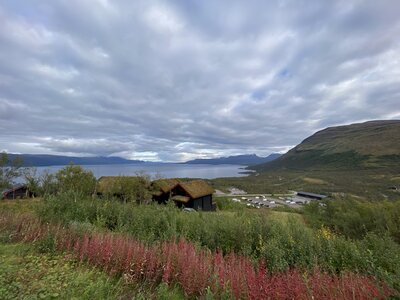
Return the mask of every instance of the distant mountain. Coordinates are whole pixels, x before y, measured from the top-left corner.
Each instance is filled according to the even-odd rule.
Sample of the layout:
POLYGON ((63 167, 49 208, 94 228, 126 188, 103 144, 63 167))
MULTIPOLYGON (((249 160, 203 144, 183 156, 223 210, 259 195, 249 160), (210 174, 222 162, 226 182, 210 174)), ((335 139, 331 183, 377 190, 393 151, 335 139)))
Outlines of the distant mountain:
POLYGON ((320 131, 309 137, 297 146, 279 158, 271 162, 251 167, 254 169, 260 171, 283 169, 361 169, 381 167, 389 167, 400 166, 400 120, 392 120, 388 121, 373 121, 343 126, 331 127, 320 131))
POLYGON ((197 159, 188 161, 184 164, 211 164, 215 165, 224 164, 228 164, 245 165, 247 166, 259 164, 271 161, 281 156, 281 154, 273 153, 275 154, 272 154, 267 157, 260 157, 255 154, 238 155, 234 156, 216 158, 212 159, 197 159))
POLYGON ((8 154, 9 159, 13 160, 16 158, 22 159, 24 166, 42 166, 63 165, 67 165, 71 163, 82 165, 94 165, 117 164, 123 164, 144 163, 144 161, 136 160, 129 160, 118 157, 72 157, 68 156, 48 155, 24 154, 8 154))

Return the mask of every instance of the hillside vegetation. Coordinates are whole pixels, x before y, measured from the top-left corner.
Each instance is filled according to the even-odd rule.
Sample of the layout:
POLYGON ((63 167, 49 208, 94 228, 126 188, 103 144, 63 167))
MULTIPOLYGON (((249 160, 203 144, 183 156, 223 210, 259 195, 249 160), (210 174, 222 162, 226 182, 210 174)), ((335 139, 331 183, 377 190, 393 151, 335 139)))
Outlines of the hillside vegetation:
MULTIPOLYGON (((41 280, 36 275, 27 281, 25 289, 14 289, 11 282, 22 282, 24 266, 32 262, 23 260, 13 269, 13 261, 21 259, 21 255, 12 256, 9 250, 13 245, 28 244, 41 253, 37 261, 47 261, 41 254, 58 256, 53 265, 64 258, 82 269, 73 268, 68 274, 73 277, 93 267, 101 274, 108 275, 111 281, 94 282, 90 276, 83 281, 99 285, 99 289, 88 289, 88 293, 98 292, 103 294, 115 288, 105 299, 128 294, 130 298, 144 291, 143 299, 178 299, 182 296, 187 299, 384 299, 399 296, 400 286, 399 201, 370 202, 346 199, 306 205, 304 210, 285 212, 266 210, 254 210, 222 197, 215 199, 218 208, 216 212, 186 212, 177 208, 172 202, 165 205, 141 201, 136 197, 123 199, 109 195, 98 196, 93 192, 96 186, 92 172, 70 164, 54 176, 55 192, 39 181, 43 199, 0 201, 0 244, 7 252, 0 258, 11 262, 0 273, 9 298, 13 299, 22 295, 62 298, 66 295, 51 286, 65 283, 63 278, 54 281, 52 275, 41 280), (38 290, 36 284, 49 288, 38 290)), ((301 178, 308 184, 325 186, 329 181, 311 174, 301 178)), ((42 263, 40 274, 53 273, 52 267, 42 263)), ((75 290, 85 292, 85 288, 80 286, 75 290)))
POLYGON ((309 137, 287 153, 274 161, 256 166, 253 168, 259 171, 290 169, 304 170, 305 169, 366 169, 373 168, 392 167, 400 164, 400 120, 392 120, 390 121, 373 121, 362 123, 328 128, 320 131, 309 137))

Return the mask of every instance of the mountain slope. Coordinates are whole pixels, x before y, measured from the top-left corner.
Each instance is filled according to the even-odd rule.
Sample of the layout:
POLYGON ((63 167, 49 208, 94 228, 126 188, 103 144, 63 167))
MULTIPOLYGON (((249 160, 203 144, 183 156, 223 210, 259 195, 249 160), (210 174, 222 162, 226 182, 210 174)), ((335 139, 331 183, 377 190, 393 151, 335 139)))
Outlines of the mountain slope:
POLYGON ((275 154, 272 154, 267 157, 260 157, 255 154, 233 156, 216 158, 212 159, 197 159, 189 161, 188 161, 184 164, 211 164, 216 165, 225 164, 248 165, 248 166, 253 165, 259 164, 271 161, 281 156, 281 154, 273 153, 275 154))
POLYGON ((400 120, 392 120, 390 121, 373 121, 349 125, 327 128, 318 132, 304 140, 303 142, 276 160, 272 162, 255 166, 254 170, 263 171, 282 169, 361 169, 377 167, 385 167, 398 166, 400 163, 400 120))

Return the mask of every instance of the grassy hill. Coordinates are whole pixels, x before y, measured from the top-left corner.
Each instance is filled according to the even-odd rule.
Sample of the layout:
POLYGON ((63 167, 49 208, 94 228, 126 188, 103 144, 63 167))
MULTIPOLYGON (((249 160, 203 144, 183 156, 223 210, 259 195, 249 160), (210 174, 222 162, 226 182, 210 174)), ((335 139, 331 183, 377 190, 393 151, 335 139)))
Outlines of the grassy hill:
POLYGON ((304 140, 304 141, 284 155, 277 159, 271 162, 258 165, 253 168, 260 172, 272 170, 306 170, 345 169, 365 169, 381 167, 394 167, 400 165, 400 120, 392 120, 390 121, 372 121, 363 123, 327 128, 318 132, 304 140))

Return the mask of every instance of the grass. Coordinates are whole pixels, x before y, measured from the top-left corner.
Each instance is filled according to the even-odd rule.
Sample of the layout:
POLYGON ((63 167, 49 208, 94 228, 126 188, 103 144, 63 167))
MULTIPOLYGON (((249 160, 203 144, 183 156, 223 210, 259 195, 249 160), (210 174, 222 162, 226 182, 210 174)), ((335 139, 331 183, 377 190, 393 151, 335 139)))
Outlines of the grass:
MULTIPOLYGON (((328 297, 335 299, 385 299, 390 295, 399 295, 396 291, 370 275, 349 271, 338 273, 328 273, 317 267, 308 270, 301 268, 291 268, 282 272, 271 272, 263 261, 255 261, 248 257, 240 256, 233 253, 223 256, 221 252, 211 252, 206 249, 200 249, 193 244, 184 240, 146 245, 125 235, 108 232, 98 233, 82 232, 75 229, 51 224, 42 224, 36 218, 7 215, 2 215, 0 219, 0 227, 13 236, 13 240, 54 247, 40 247, 49 251, 65 251, 83 264, 91 264, 113 276, 121 276, 128 282, 135 284, 144 284, 149 288, 156 285, 157 298, 168 299, 179 299, 175 291, 179 287, 187 298, 200 297, 207 299, 277 299, 324 299, 328 297)), ((292 258, 297 260, 300 249, 293 249, 292 258)), ((323 234, 333 237, 328 231, 323 234)), ((294 244, 295 238, 288 243, 294 244)), ((357 249, 346 249, 352 252, 357 249)), ((334 258, 328 253, 328 257, 334 258)))
POLYGON ((315 184, 321 185, 326 184, 328 183, 323 180, 315 178, 305 177, 303 179, 306 183, 315 184))
POLYGON ((123 298, 125 291, 121 282, 106 275, 92 268, 79 264, 60 255, 39 254, 31 245, 18 243, 14 244, 0 244, 0 299, 61 299, 114 299, 123 298))
POLYGON ((270 220, 277 221, 284 223, 286 223, 293 219, 300 222, 304 222, 302 215, 301 215, 297 213, 288 212, 280 211, 271 211, 270 210, 269 215, 270 220))
POLYGON ((42 198, 36 198, 32 199, 28 199, 6 200, 0 200, 0 211, 5 211, 19 213, 32 213, 42 202, 42 198))
MULTIPOLYGON (((59 239, 51 233, 48 240, 42 233, 61 222, 63 229, 76 231, 78 235, 82 234, 87 237, 80 240, 81 248, 76 248, 74 240, 67 248, 69 253, 75 252, 75 259, 84 262, 75 266, 89 268, 83 264, 96 260, 98 251, 90 250, 104 247, 103 236, 120 236, 115 245, 103 248, 106 254, 114 247, 116 256, 130 252, 118 250, 128 240, 133 240, 148 249, 152 248, 159 266, 154 270, 164 270, 165 251, 160 251, 160 245, 169 245, 173 248, 179 245, 193 249, 194 260, 184 260, 187 255, 182 257, 180 272, 193 272, 193 281, 188 282, 174 279, 173 284, 180 283, 178 291, 174 286, 165 286, 159 281, 153 282, 154 286, 131 289, 130 295, 146 298, 160 298, 169 299, 182 296, 181 289, 188 295, 192 293, 204 295, 206 284, 202 290, 193 292, 197 269, 215 258, 213 253, 221 254, 225 257, 241 257, 249 262, 261 262, 271 276, 291 275, 291 270, 309 273, 319 270, 328 276, 341 276, 350 272, 364 276, 372 276, 384 281, 392 287, 400 291, 400 245, 394 241, 398 236, 398 208, 397 202, 371 202, 329 201, 337 206, 310 206, 302 214, 289 211, 263 210, 251 210, 224 197, 218 198, 217 203, 220 210, 216 213, 185 213, 171 205, 142 205, 92 198, 79 198, 77 202, 70 194, 66 193, 31 202, 25 200, 0 203, 0 239, 6 240, 9 235, 2 227, 1 222, 12 222, 21 213, 29 220, 36 219, 36 224, 40 224, 39 230, 32 228, 22 219, 12 230, 25 227, 31 242, 35 240, 36 231, 45 237, 38 245, 40 250, 48 253, 59 239), (186 239, 184 245, 175 243, 186 239), (37 219, 36 212, 41 218, 41 223, 37 219), (194 261, 190 269, 186 266, 194 261), (156 253, 163 253, 160 259, 156 253)), ((229 282, 237 281, 237 291, 243 290, 239 283, 243 281, 235 277, 239 272, 230 270, 229 277, 224 278, 229 282)), ((377 180, 388 179, 388 175, 369 174, 370 178, 377 180)), ((291 182, 298 184, 300 180, 304 183, 304 175, 291 177, 291 182)), ((130 274, 133 278, 141 278, 143 272, 139 269, 130 274)), ((145 259, 146 263, 149 267, 149 278, 154 278, 151 264, 145 259)), ((204 279, 209 278, 208 267, 203 267, 204 279)), ((111 264, 103 263, 105 271, 110 273, 111 264)), ((219 288, 214 286, 212 291, 221 296, 219 288)), ((278 182, 287 180, 282 173, 278 182)), ((250 267, 247 279, 254 275, 250 267)), ((320 178, 313 173, 309 178, 320 178)), ((272 277, 262 284, 268 285, 272 277)), ((117 264, 126 258, 116 259, 117 264)), ((320 280, 316 280, 316 285, 321 286, 320 280)), ((139 254, 137 262, 142 263, 139 254)))
POLYGON ((125 283, 123 279, 119 278, 115 278, 95 268, 63 255, 48 254, 40 253, 35 245, 22 243, 0 243, 0 299, 5 300, 10 299, 144 299, 173 299, 178 300, 184 298, 182 293, 176 289, 168 287, 162 284, 154 288, 150 288, 146 285, 140 286, 125 283))

